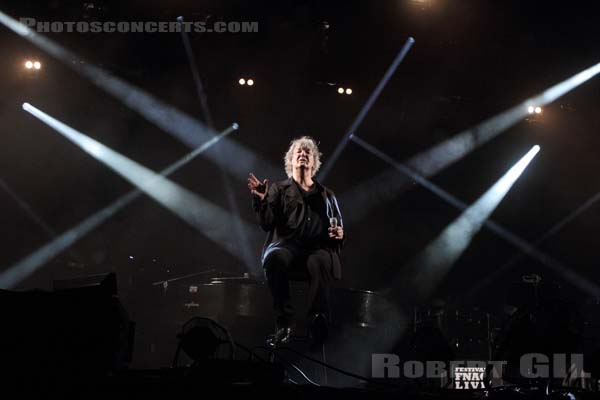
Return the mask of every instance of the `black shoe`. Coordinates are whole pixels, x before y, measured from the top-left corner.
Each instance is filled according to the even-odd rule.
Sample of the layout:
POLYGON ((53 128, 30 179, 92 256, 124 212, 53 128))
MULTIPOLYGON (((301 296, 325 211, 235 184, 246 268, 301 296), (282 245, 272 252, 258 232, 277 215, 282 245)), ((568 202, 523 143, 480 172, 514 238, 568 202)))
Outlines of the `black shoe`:
POLYGON ((267 337, 266 343, 268 347, 275 347, 284 344, 288 344, 291 340, 292 332, 292 328, 289 326, 278 327, 275 333, 267 337))
POLYGON ((328 323, 325 314, 314 314, 309 320, 309 338, 311 342, 311 347, 315 348, 324 344, 328 337, 328 323))

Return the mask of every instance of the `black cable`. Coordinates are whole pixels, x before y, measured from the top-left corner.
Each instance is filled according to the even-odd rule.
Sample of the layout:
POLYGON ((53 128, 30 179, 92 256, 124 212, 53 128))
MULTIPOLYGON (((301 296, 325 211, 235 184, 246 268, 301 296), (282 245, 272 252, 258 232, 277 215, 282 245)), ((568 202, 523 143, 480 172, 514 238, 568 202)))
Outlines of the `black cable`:
POLYGON ((255 349, 250 349, 244 345, 241 344, 241 343, 234 341, 235 345, 239 347, 243 350, 250 354, 250 355, 255 357, 261 361, 265 363, 269 363, 269 362, 261 357, 253 351, 255 349))
MULTIPOLYGON (((320 385, 313 381, 296 365, 290 361, 276 354, 277 358, 288 364, 302 376, 306 382, 310 384, 315 386, 320 387, 320 385)), ((239 347, 243 350, 247 352, 261 361, 265 363, 270 363, 264 359, 254 352, 254 349, 262 349, 271 351, 274 349, 270 349, 263 346, 258 346, 252 349, 250 349, 244 345, 238 342, 234 341, 235 345, 239 347)), ((293 381, 294 384, 297 384, 297 382, 293 381)))
POLYGON ((370 379, 338 368, 306 355, 300 352, 295 350, 288 347, 281 347, 276 350, 286 350, 291 352, 308 360, 318 364, 326 367, 344 375, 352 377, 366 382, 373 383, 381 384, 381 383, 370 379))
POLYGON ((284 358, 277 354, 275 354, 276 357, 281 360, 288 364, 294 369, 303 377, 305 381, 312 385, 316 387, 322 386, 318 384, 310 379, 300 368, 290 361, 284 358))
MULTIPOLYGON (((296 365, 290 361, 282 357, 275 352, 276 349, 270 348, 263 346, 257 346, 252 349, 252 350, 259 349, 268 351, 268 352, 273 354, 278 359, 283 361, 288 364, 294 369, 303 377, 305 381, 314 386, 320 387, 320 385, 313 381, 296 365)), ((295 381, 292 383, 297 384, 295 381)))
POLYGON ((348 376, 376 385, 388 387, 392 387, 398 389, 404 387, 389 383, 376 381, 376 380, 355 374, 338 368, 306 355, 288 347, 281 347, 272 349, 262 346, 260 347, 254 347, 257 348, 268 350, 275 352, 279 350, 286 350, 291 352, 308 360, 328 368, 341 374, 348 376))

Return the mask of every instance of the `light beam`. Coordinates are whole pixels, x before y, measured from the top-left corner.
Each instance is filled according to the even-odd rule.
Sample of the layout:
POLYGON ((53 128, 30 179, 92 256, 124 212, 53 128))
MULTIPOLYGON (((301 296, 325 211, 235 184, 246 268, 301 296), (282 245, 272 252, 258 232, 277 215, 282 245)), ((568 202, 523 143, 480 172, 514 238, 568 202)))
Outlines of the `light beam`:
MULTIPOLYGON (((521 250, 522 252, 535 259, 547 267, 555 271, 567 281, 573 284, 584 292, 594 296, 600 296, 600 287, 594 283, 581 276, 560 262, 540 251, 523 239, 511 232, 489 218, 484 222, 484 226, 507 242, 521 250)), ((352 136, 352 140, 363 148, 392 166, 396 171, 401 173, 439 197, 446 202, 462 211, 467 209, 468 205, 430 181, 427 178, 405 165, 396 161, 388 155, 356 136, 352 136)))
MULTIPOLYGON (((0 273, 0 288, 12 288, 21 282, 53 258, 85 236, 142 195, 144 192, 136 187, 113 202, 46 244, 14 264, 10 266, 0 273)), ((183 157, 160 172, 160 176, 167 177, 209 149, 223 138, 239 128, 237 124, 233 125, 183 157)))
MULTIPOLYGON (((542 235, 534 241, 533 246, 538 247, 549 238, 559 232, 562 228, 599 201, 600 199, 600 192, 598 192, 554 225, 542 235)), ((501 275, 519 264, 526 256, 522 253, 518 253, 512 257, 498 268, 494 268, 494 271, 483 279, 471 287, 467 293, 463 294, 463 298, 470 298, 489 285, 498 279, 501 275)))
POLYGON ((427 299, 434 291, 469 245, 474 237, 478 233, 485 222, 496 208, 525 169, 538 152, 540 148, 536 145, 483 195, 450 224, 421 252, 410 262, 407 268, 408 280, 403 273, 402 280, 407 279, 408 287, 415 291, 416 298, 427 299))
MULTIPOLYGON (((147 92, 124 81, 89 63, 73 63, 72 60, 77 60, 81 57, 31 29, 25 25, 0 11, 0 23, 52 56, 82 76, 90 80, 93 84, 113 97, 151 123, 160 128, 191 148, 196 148, 215 136, 216 132, 192 117, 152 96, 147 92)), ((222 142, 222 154, 210 152, 204 156, 224 169, 241 181, 245 180, 249 170, 268 176, 278 176, 282 174, 282 169, 275 166, 258 157, 254 152, 232 141, 226 140, 222 142), (239 162, 230 162, 235 159, 239 162)))
MULTIPOLYGON (((392 63, 378 84, 344 136, 338 144, 319 173, 319 181, 324 182, 331 169, 352 136, 356 131, 379 96, 396 70, 399 65, 403 60, 415 41, 413 37, 409 37, 405 44, 392 63)), ((339 94, 344 93, 338 90, 339 94)))
MULTIPOLYGON (((466 130, 445 141, 440 143, 425 151, 414 156, 403 164, 424 177, 431 177, 464 157, 477 148, 530 115, 529 109, 546 105, 591 79, 600 72, 600 63, 591 67, 563 81, 472 128, 466 130)), ((346 207, 355 211, 349 217, 350 221, 357 222, 366 216, 373 208, 382 203, 393 199, 410 186, 412 182, 407 176, 398 176, 396 169, 392 168, 356 186, 340 196, 346 207)))

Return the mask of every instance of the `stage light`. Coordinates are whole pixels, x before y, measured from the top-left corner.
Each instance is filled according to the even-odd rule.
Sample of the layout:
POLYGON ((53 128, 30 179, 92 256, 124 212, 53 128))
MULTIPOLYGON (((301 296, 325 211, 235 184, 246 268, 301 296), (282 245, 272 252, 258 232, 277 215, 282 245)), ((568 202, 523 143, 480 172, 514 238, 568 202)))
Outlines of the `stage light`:
POLYGON ((238 243, 232 243, 229 228, 230 223, 238 223, 246 236, 252 229, 248 224, 236 215, 232 215, 226 210, 166 178, 164 174, 159 174, 130 159, 86 135, 76 130, 29 104, 25 102, 23 109, 42 121, 119 175, 153 199, 202 233, 211 240, 222 245, 235 256, 241 260, 245 258, 238 243))
POLYGON ((339 94, 343 94, 344 92, 344 88, 339 88, 338 91, 339 94))
POLYGON ((247 82, 248 86, 250 86, 254 85, 254 81, 252 79, 248 79, 247 82))
MULTIPOLYGON (((112 96, 148 121, 188 146, 195 149, 216 137, 217 132, 208 121, 204 123, 143 90, 89 63, 72 62, 81 58, 44 35, 38 33, 6 14, 0 11, 0 23, 33 44, 48 55, 53 57, 108 94, 112 96)), ((277 176, 282 168, 268 161, 249 148, 234 141, 223 140, 219 146, 219 151, 204 152, 203 156, 237 179, 245 181, 249 170, 260 170, 266 176, 277 176)), ((258 231, 249 235, 240 235, 237 225, 230 227, 233 235, 237 236, 237 242, 246 255, 243 261, 255 274, 262 274, 254 258, 251 247, 246 241, 257 239, 258 231)), ((230 202, 230 208, 235 214, 238 209, 230 202)), ((226 193, 228 200, 233 197, 226 193)), ((205 99, 201 99, 201 103, 205 103, 205 99)))
POLYGON ((25 62, 25 68, 30 69, 34 68, 33 67, 33 62, 28 60, 28 61, 25 62))
MULTIPOLYGON (((576 74, 557 84, 476 125, 413 156, 403 163, 412 170, 426 177, 430 177, 447 168, 473 151, 535 112, 535 106, 543 107, 590 80, 600 72, 600 62, 593 66, 576 74)), ((399 176, 395 168, 390 168, 368 179, 339 196, 340 202, 354 211, 348 218, 356 223, 367 216, 375 206, 392 200, 413 186, 413 181, 406 176, 399 176)), ((334 158, 335 152, 329 158, 330 162, 334 158)), ((320 175, 325 170, 326 166, 321 168, 320 175)))
POLYGON ((536 109, 532 106, 529 106, 528 108, 528 112, 529 114, 533 114, 535 110, 536 109))
MULTIPOLYGON (((54 239, 0 273, 0 288, 12 288, 43 266, 43 265, 99 226, 142 195, 143 191, 138 187, 123 195, 113 202, 54 239)), ((174 173, 238 128, 236 123, 232 126, 186 155, 160 172, 160 175, 166 177, 174 173)), ((27 104, 28 109, 33 107, 27 104)))
MULTIPOLYGON (((426 299, 431 296, 455 263, 465 251, 475 236, 480 230, 526 168, 540 150, 539 146, 535 145, 508 171, 474 203, 464 210, 462 214, 451 223, 444 230, 436 239, 429 243, 423 251, 413 259, 406 269, 412 275, 410 279, 406 280, 410 287, 415 289, 415 293, 419 299, 426 299)), ((402 279, 407 279, 404 274, 402 279)))
MULTIPOLYGON (((73 60, 80 60, 80 56, 63 47, 49 38, 36 32, 17 20, 0 11, 0 24, 6 27, 73 70, 99 88, 112 96, 145 119, 191 148, 196 148, 202 146, 204 142, 211 140, 218 132, 200 121, 145 91, 125 81, 90 63, 73 63, 73 60)), ((224 140, 220 145, 220 151, 210 151, 202 155, 233 176, 245 182, 249 170, 261 171, 266 176, 277 176, 281 171, 281 167, 268 161, 252 150, 232 140, 224 140), (235 159, 239 162, 230 162, 235 159)))
POLYGON ((352 123, 350 127, 336 147, 326 163, 323 166, 319 173, 318 177, 320 182, 324 182, 327 176, 327 175, 345 147, 358 128, 388 82, 394 73, 398 66, 402 61, 416 40, 410 36, 390 66, 386 71, 384 75, 365 103, 352 123))
POLYGON ((348 88, 349 89, 345 89, 347 90, 345 91, 347 95, 351 95, 352 93, 352 89, 348 88))
POLYGON ((536 107, 535 109, 535 113, 538 114, 540 114, 542 111, 541 107, 536 107))
POLYGON ((39 61, 35 61, 33 64, 33 66, 36 70, 40 70, 41 68, 41 63, 39 61))
MULTIPOLYGON (((497 223, 492 220, 488 220, 483 223, 488 229, 506 241, 519 249, 530 257, 535 259, 547 267, 557 272, 567 281, 573 284, 584 292, 596 297, 600 297, 600 286, 580 275, 562 263, 540 251, 523 239, 512 233, 497 223)), ((415 171, 409 166, 398 162, 378 149, 367 143, 355 135, 350 138, 351 140, 393 167, 397 177, 399 172, 406 176, 413 184, 418 183, 426 189, 433 193, 449 204, 461 210, 466 211, 469 207, 468 205, 444 190, 427 179, 427 177, 415 171)), ((511 170, 512 172, 508 174, 507 178, 516 176, 515 170, 511 170)), ((530 153, 539 151, 539 147, 534 145, 530 153)), ((497 188, 502 188, 502 185, 497 184, 497 188)), ((366 196, 373 195, 367 192, 366 196)))
MULTIPOLYGON (((572 221, 599 201, 600 201, 600 192, 598 192, 554 225, 536 240, 533 245, 536 249, 545 241, 557 233, 566 225, 572 221)), ((492 283, 496 281, 496 279, 508 270, 511 269, 521 261, 527 255, 525 252, 521 252, 513 257, 498 268, 495 268, 493 273, 489 274, 476 285, 471 287, 468 293, 463 297, 471 296, 492 283)))
POLYGON ((241 78, 240 80, 239 78, 239 84, 241 85, 245 85, 246 83, 245 79, 241 78))
POLYGON ((174 360, 174 367, 178 365, 179 354, 182 350, 185 355, 194 361, 198 361, 211 357, 215 357, 221 345, 228 344, 231 350, 232 355, 235 347, 228 331, 220 325, 210 319, 202 317, 194 317, 183 325, 181 333, 178 335, 179 343, 174 360))

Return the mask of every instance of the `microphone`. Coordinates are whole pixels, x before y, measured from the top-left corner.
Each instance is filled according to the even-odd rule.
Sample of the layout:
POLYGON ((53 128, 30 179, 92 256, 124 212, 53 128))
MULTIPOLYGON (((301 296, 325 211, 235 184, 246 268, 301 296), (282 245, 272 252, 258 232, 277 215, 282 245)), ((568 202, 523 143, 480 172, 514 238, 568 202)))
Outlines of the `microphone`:
POLYGON ((258 187, 256 189, 257 192, 262 193, 266 193, 266 187, 267 185, 263 183, 260 183, 258 187))

